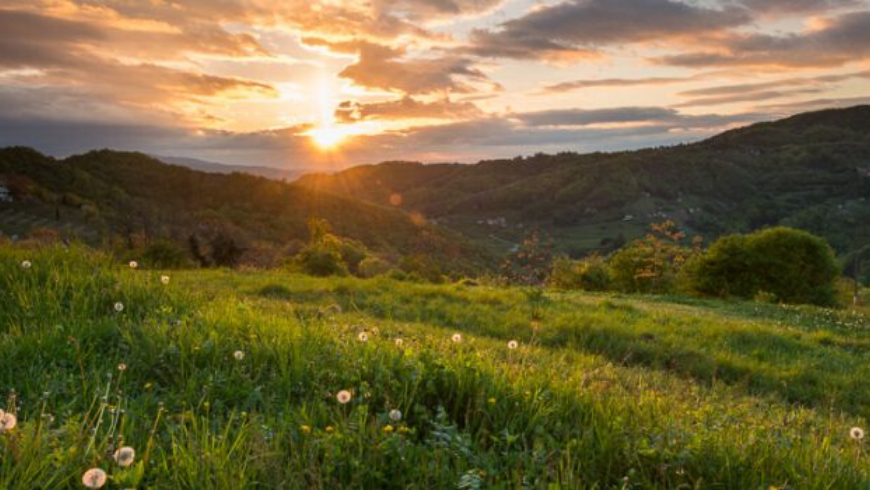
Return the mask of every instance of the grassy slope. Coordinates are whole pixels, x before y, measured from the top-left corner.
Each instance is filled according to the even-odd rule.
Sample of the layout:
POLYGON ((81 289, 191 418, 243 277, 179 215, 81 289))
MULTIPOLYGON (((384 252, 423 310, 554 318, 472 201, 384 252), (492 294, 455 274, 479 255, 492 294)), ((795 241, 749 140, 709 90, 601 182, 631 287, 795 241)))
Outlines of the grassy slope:
POLYGON ((864 445, 848 439, 849 426, 865 424, 870 396, 861 384, 867 377, 868 322, 861 316, 815 309, 582 294, 550 294, 539 325, 531 324, 525 296, 519 290, 406 284, 386 280, 318 279, 275 272, 174 271, 169 286, 160 285, 158 272, 122 270, 105 259, 76 249, 29 251, 0 248, 0 388, 0 406, 18 405, 19 427, 0 436, 0 488, 74 486, 84 469, 100 465, 113 476, 113 485, 130 487, 141 474, 140 486, 195 488, 291 487, 442 488, 453 486, 542 487, 557 481, 565 488, 713 486, 727 488, 865 488, 870 478, 864 445), (110 433, 120 434, 149 464, 123 471, 109 463, 110 433), (333 397, 341 388, 354 391, 354 400, 342 407, 333 397), (395 407, 406 415, 389 433, 387 412, 395 407), (515 352, 504 347, 509 338, 521 341, 515 352), (455 331, 465 335, 460 345, 448 340, 455 331), (25 257, 35 264, 28 271, 18 265, 25 257), (362 330, 372 337, 366 344, 356 340, 362 330), (127 306, 121 314, 112 309, 116 300, 127 306), (241 362, 232 357, 236 349, 246 353, 241 362), (15 388, 15 402, 5 388, 15 388))

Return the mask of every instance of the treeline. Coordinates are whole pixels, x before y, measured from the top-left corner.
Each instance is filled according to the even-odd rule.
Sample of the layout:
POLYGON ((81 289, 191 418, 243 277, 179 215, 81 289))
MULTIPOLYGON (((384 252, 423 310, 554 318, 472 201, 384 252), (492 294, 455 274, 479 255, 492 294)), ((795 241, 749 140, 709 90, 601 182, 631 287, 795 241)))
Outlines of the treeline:
MULTIPOLYGON (((797 304, 804 303, 832 306, 836 298, 835 283, 840 273, 840 267, 833 251, 826 241, 805 231, 784 227, 774 227, 747 234, 733 234, 719 238, 705 249, 699 236, 689 240, 671 221, 653 226, 647 235, 628 244, 606 257, 594 255, 578 261, 559 256, 552 260, 545 283, 555 288, 659 294, 681 293, 698 296, 726 298, 730 297, 797 304)), ((519 253, 525 257, 541 252, 526 250, 519 253)))

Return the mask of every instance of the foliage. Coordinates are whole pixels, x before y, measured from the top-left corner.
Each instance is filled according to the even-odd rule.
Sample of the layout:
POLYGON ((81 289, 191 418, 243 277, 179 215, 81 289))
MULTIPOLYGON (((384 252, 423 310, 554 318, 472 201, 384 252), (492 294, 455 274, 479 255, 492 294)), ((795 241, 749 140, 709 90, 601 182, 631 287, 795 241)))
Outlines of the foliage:
POLYGON ((661 293, 673 292, 676 288, 679 272, 689 259, 700 252, 700 237, 693 238, 691 247, 683 245, 684 234, 673 221, 666 221, 660 224, 651 224, 651 232, 641 239, 636 240, 615 252, 608 261, 613 285, 617 290, 628 292, 661 293))
POLYGON ((572 260, 566 257, 558 257, 553 260, 551 273, 549 279, 549 285, 557 289, 566 290, 604 291, 610 288, 609 268, 604 258, 598 255, 593 255, 581 260, 572 260))
POLYGON ((190 261, 186 250, 177 243, 169 240, 158 240, 147 245, 142 252, 142 260, 144 265, 150 268, 161 269, 176 269, 188 266, 190 261))
POLYGON ((527 233, 521 244, 507 256, 502 264, 502 273, 510 283, 529 286, 538 286, 543 285, 549 275, 552 258, 552 238, 536 229, 527 233))
POLYGON ((786 303, 807 303, 823 305, 833 305, 835 297, 834 284, 840 270, 830 246, 821 238, 800 230, 776 227, 745 235, 736 235, 720 238, 687 269, 687 290, 703 294, 726 297, 731 295, 746 298, 753 298, 761 294, 786 303))
POLYGON ((77 488, 86 469, 99 466, 109 474, 108 488, 695 488, 866 488, 870 480, 868 442, 849 438, 850 426, 866 427, 870 395, 863 385, 870 372, 862 347, 870 342, 870 325, 864 316, 817 308, 712 301, 619 297, 564 293, 549 295, 540 322, 529 323, 521 289, 407 283, 385 279, 288 277, 286 272, 241 273, 228 270, 175 271, 168 285, 158 279, 165 272, 124 268, 108 257, 76 247, 10 248, 0 247, 0 387, 0 407, 18 417, 16 428, 0 433, 0 488, 77 488), (125 470, 111 458, 121 439, 137 451, 135 464, 125 470), (353 394, 346 405, 335 401, 339 389, 353 394), (508 340, 519 340, 518 349, 508 349, 508 340), (461 343, 449 340, 460 331, 461 343))
POLYGON ((390 271, 391 266, 389 262, 374 256, 370 256, 363 259, 358 266, 358 276, 365 278, 370 278, 385 274, 390 271))

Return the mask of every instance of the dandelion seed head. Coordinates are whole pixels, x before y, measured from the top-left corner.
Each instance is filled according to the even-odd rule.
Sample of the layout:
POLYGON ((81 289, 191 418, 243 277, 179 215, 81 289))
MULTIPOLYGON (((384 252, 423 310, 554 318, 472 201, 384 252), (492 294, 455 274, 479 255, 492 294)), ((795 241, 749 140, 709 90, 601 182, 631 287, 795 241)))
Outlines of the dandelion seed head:
POLYGON ((162 275, 160 279, 161 283, 165 285, 168 285, 170 281, 170 277, 167 275, 162 275))
POLYGON ((238 361, 244 360, 245 354, 244 352, 240 350, 236 350, 233 354, 233 357, 238 361))
POLYGON ((133 463, 136 454, 134 448, 127 446, 123 446, 116 451, 113 456, 118 465, 125 468, 129 466, 133 463))
POLYGON ((855 440, 862 440, 864 437, 864 430, 859 427, 852 427, 850 430, 850 437, 855 440))
POLYGON ((367 342, 368 340, 368 334, 365 332, 360 332, 358 335, 358 340, 361 342, 367 342))
POLYGON ((510 340, 507 345, 508 349, 513 350, 517 349, 519 345, 518 341, 514 340, 510 340))
POLYGON ((389 412, 389 416, 390 420, 394 422, 398 422, 401 421, 402 417, 402 413, 399 409, 394 409, 389 412))
POLYGON ((138 262, 134 260, 129 262, 129 266, 131 269, 135 269, 138 268, 138 262))
POLYGON ((451 338, 451 339, 454 343, 458 343, 462 342, 462 335, 458 333, 455 333, 451 338))
POLYGON ((116 312, 121 312, 123 311, 125 307, 123 303, 121 302, 117 302, 114 304, 114 308, 116 312))
POLYGON ((342 390, 337 393, 336 398, 339 403, 344 404, 348 403, 351 400, 352 396, 349 390, 342 390))
POLYGON ((97 489, 102 487, 105 485, 107 478, 106 472, 99 468, 92 468, 85 472, 82 477, 82 482, 86 488, 93 489, 97 489))
POLYGON ((395 342, 396 347, 402 347, 404 343, 403 339, 399 338, 396 338, 394 342, 395 342))
POLYGON ((32 267, 32 263, 28 260, 25 260, 21 262, 21 268, 26 270, 31 268, 32 267))
POLYGON ((126 370, 127 368, 126 364, 124 363, 119 363, 117 367, 118 370, 122 372, 126 370))
POLYGON ((17 418, 14 414, 0 411, 0 433, 9 431, 13 429, 17 424, 17 418))

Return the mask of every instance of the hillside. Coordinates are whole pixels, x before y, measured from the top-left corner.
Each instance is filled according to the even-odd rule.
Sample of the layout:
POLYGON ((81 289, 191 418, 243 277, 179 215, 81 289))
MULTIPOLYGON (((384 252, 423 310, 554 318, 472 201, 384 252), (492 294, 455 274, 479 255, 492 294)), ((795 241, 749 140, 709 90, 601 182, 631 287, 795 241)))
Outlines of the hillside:
POLYGON ((0 430, 0 488, 76 488, 89 467, 107 471, 110 488, 661 488, 867 488, 870 464, 865 439, 851 439, 852 427, 867 428, 870 396, 863 383, 870 374, 865 355, 870 338, 866 317, 841 311, 732 302, 673 302, 663 298, 549 292, 534 319, 525 295, 518 289, 414 284, 386 279, 319 279, 280 272, 209 270, 166 272, 122 269, 111 258, 76 247, 27 249, 0 245, 0 356, 5 362, 0 374, 0 407, 9 414, 0 430), (131 465, 124 469, 111 457, 122 443, 136 452, 131 465))
POLYGON ((316 191, 303 187, 241 173, 223 174, 202 172, 163 163, 142 154, 103 150, 56 160, 27 148, 0 149, 0 178, 17 193, 14 203, 0 203, 0 228, 6 235, 23 234, 37 226, 69 231, 92 243, 100 243, 114 236, 131 242, 141 235, 149 238, 169 238, 185 244, 191 236, 224 233, 243 246, 254 245, 281 248, 293 241, 307 240, 306 221, 314 216, 326 219, 337 235, 360 241, 374 251, 389 256, 423 254, 441 262, 447 271, 460 272, 480 269, 494 260, 486 250, 443 228, 430 225, 401 211, 316 191))
POLYGON ((617 153, 538 155, 508 160, 485 161, 472 165, 393 162, 352 168, 332 175, 307 175, 297 182, 309 187, 417 212, 466 234, 503 247, 519 240, 526 229, 539 226, 552 234, 559 249, 577 256, 593 250, 607 250, 644 232, 650 223, 673 219, 690 231, 710 238, 729 232, 746 231, 777 224, 802 228, 825 237, 842 254, 870 243, 870 115, 870 105, 802 114, 784 120, 733 130, 695 144, 617 153))

